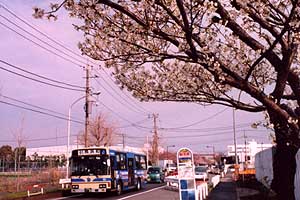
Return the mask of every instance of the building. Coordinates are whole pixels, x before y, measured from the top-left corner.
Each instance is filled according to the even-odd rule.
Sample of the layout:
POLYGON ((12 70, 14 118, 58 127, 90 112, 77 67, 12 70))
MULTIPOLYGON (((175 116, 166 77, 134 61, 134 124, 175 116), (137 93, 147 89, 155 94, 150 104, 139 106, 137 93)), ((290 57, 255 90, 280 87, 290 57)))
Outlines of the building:
MULTIPOLYGON (((26 148, 26 156, 32 157, 31 158, 37 154, 39 156, 58 156, 62 155, 66 156, 67 154, 67 145, 63 145, 59 146, 50 146, 42 147, 30 148, 26 148)), ((73 149, 75 149, 79 147, 76 145, 70 145, 69 148, 70 153, 73 149)))
MULTIPOLYGON (((255 157, 256 153, 257 153, 265 149, 272 147, 274 145, 270 144, 258 143, 254 140, 253 140, 251 141, 250 141, 245 144, 237 144, 236 147, 237 151, 237 155, 239 163, 245 163, 243 162, 247 161, 247 163, 252 164, 254 165, 255 157)), ((235 149, 234 145, 228 145, 227 148, 227 155, 230 156, 235 156, 235 149)))
MULTIPOLYGON (((26 148, 26 156, 29 156, 32 160, 34 156, 58 156, 65 155, 63 156, 67 157, 67 145, 62 145, 60 146, 52 146, 42 147, 30 148, 26 148)), ((125 146, 123 149, 123 146, 111 146, 110 148, 117 150, 123 150, 137 152, 142 153, 145 151, 141 148, 125 146)), ((70 145, 69 147, 69 151, 71 155, 71 151, 78 148, 84 148, 84 146, 82 145, 70 145)))

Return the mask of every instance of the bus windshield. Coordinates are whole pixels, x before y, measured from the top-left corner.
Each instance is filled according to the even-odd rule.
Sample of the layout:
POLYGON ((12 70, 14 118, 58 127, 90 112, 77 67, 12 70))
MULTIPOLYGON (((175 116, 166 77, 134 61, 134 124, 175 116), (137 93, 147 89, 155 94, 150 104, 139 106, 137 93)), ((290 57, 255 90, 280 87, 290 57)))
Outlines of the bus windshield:
POLYGON ((71 160, 72 175, 75 176, 96 175, 94 176, 103 175, 110 175, 110 168, 108 162, 108 156, 106 155, 103 155, 99 156, 85 156, 73 157, 71 160))

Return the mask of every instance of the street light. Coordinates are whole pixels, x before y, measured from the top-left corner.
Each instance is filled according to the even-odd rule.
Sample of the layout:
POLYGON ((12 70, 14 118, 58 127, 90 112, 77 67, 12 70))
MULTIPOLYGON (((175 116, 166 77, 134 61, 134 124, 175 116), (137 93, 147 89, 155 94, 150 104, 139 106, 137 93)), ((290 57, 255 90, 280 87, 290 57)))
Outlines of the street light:
MULTIPOLYGON (((67 168, 66 179, 68 179, 69 175, 69 152, 70 140, 71 124, 71 110, 74 105, 81 100, 87 96, 85 95, 77 99, 69 106, 68 113, 68 118, 67 135, 67 158, 66 156, 67 160, 67 168)), ((99 92, 95 93, 92 93, 92 95, 95 94, 93 95, 98 95, 101 93, 99 92)))
POLYGON ((67 134, 67 158, 66 156, 67 160, 67 168, 66 179, 68 179, 69 175, 69 153, 70 139, 71 119, 71 110, 74 105, 82 99, 86 97, 84 96, 81 97, 77 99, 69 106, 68 113, 68 119, 67 134))

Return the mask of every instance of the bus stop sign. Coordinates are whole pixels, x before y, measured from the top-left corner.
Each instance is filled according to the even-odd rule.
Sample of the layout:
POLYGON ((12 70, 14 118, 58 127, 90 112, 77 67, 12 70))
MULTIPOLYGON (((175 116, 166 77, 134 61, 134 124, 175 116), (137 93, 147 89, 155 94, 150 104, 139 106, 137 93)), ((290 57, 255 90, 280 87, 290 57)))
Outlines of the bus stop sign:
POLYGON ((187 148, 182 148, 178 150, 177 155, 178 178, 179 184, 179 190, 180 200, 198 200, 198 196, 196 194, 195 173, 194 169, 194 165, 193 154, 191 150, 187 148))

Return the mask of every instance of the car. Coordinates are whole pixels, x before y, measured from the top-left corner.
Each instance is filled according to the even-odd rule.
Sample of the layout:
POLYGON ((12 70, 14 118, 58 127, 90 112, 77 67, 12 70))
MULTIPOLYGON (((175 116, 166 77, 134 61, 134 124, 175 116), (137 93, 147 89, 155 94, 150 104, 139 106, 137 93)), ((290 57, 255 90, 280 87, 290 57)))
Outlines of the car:
POLYGON ((233 165, 231 165, 229 166, 227 171, 231 172, 235 172, 235 166, 233 165))
POLYGON ((207 169, 208 171, 207 167, 203 166, 196 166, 195 169, 195 179, 198 180, 202 180, 204 181, 208 179, 208 174, 207 169))
POLYGON ((164 181, 165 176, 163 171, 161 167, 157 167, 153 166, 155 167, 149 167, 148 170, 147 175, 148 173, 147 178, 147 182, 150 182, 163 183, 164 181))
POLYGON ((166 164, 166 168, 165 171, 166 169, 166 174, 169 175, 174 173, 177 169, 177 165, 174 163, 167 164, 169 163, 166 164))
POLYGON ((212 167, 211 165, 211 173, 214 174, 220 174, 221 172, 221 170, 219 166, 217 166, 213 165, 212 167))

